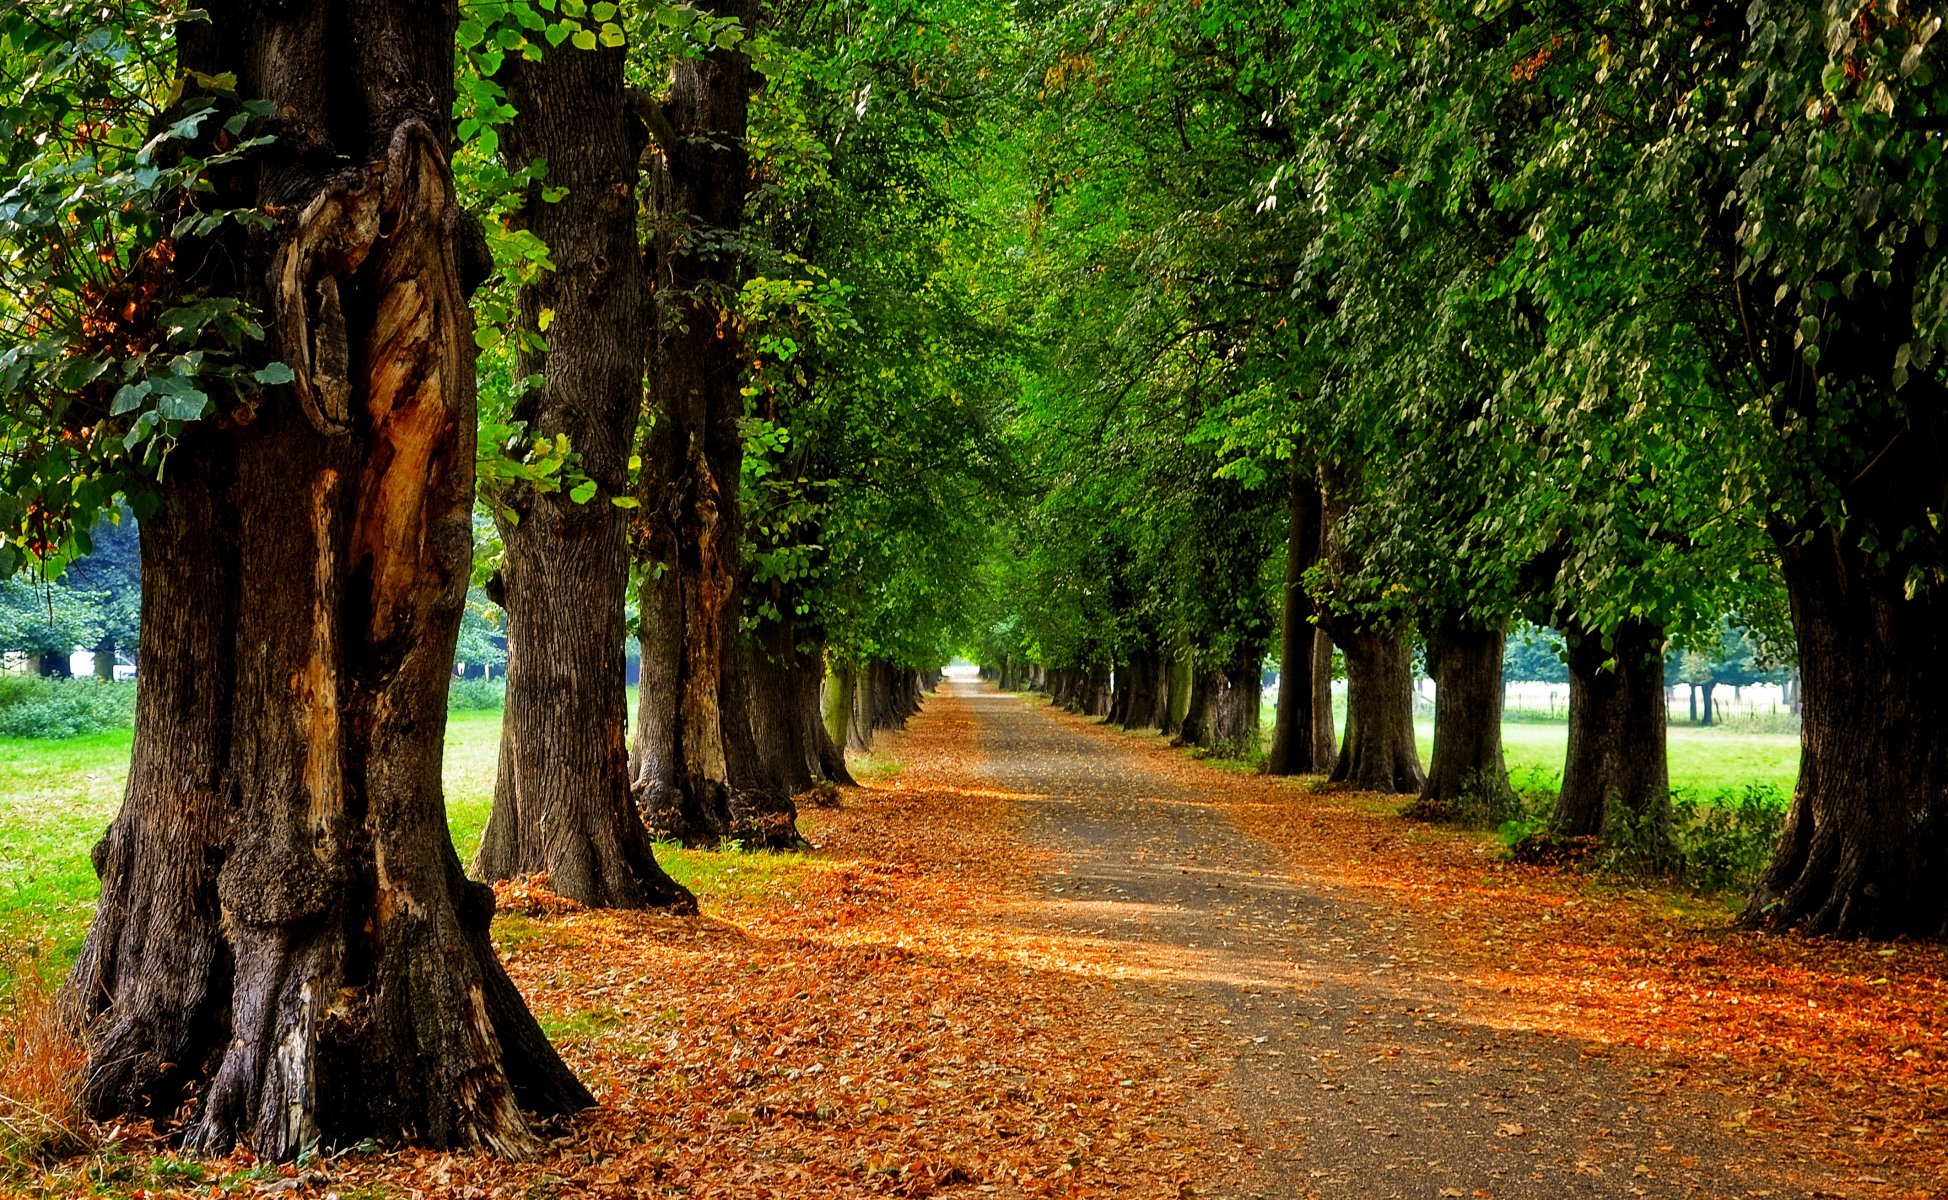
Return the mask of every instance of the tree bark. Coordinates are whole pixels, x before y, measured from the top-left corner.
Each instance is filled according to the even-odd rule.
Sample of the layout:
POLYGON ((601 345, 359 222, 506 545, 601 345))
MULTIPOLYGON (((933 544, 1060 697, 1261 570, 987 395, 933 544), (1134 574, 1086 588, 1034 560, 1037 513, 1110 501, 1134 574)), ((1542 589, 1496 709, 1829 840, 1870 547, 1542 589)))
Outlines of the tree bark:
POLYGON ((1702 694, 1702 702, 1700 706, 1701 718, 1700 724, 1707 727, 1714 725, 1715 721, 1714 696, 1716 683, 1707 681, 1699 687, 1702 694))
POLYGON ((1321 505, 1317 483, 1309 475, 1295 470, 1291 482, 1281 622, 1280 673, 1272 741, 1266 771, 1273 775, 1309 774, 1322 770, 1322 764, 1315 760, 1313 657, 1316 644, 1312 602, 1304 587, 1304 574, 1317 560, 1321 546, 1321 505))
MULTIPOLYGON (((644 565, 639 603, 643 662, 634 794, 653 831, 691 845, 714 845, 728 838, 753 846, 799 845, 790 796, 767 787, 739 786, 765 777, 761 768, 742 759, 757 752, 750 725, 738 579, 743 554, 739 494, 742 453, 741 346, 725 311, 741 275, 738 258, 723 247, 741 229, 750 173, 745 137, 754 75, 742 50, 719 48, 696 60, 679 57, 672 68, 669 98, 661 107, 658 156, 644 183, 655 229, 653 282, 658 326, 651 341, 649 378, 658 413, 644 442, 637 557, 644 565)), ((721 0, 703 6, 711 15, 749 23, 750 0, 721 0)))
POLYGON ((1414 733, 1411 652, 1403 638, 1389 633, 1360 630, 1343 633, 1340 644, 1346 659, 1348 679, 1348 708, 1344 738, 1330 780, 1359 790, 1392 793, 1417 793, 1424 784, 1414 733))
POLYGON ((611 501, 628 491, 628 460, 641 406, 648 293, 636 236, 635 183, 643 133, 624 100, 623 48, 583 51, 566 46, 548 51, 538 63, 510 55, 500 81, 517 113, 504 134, 507 157, 515 169, 545 161, 546 177, 532 184, 519 218, 548 248, 556 269, 520 289, 521 328, 538 332, 543 311, 554 312, 545 351, 521 348, 515 373, 543 380, 519 398, 512 414, 536 438, 566 436, 597 493, 579 504, 562 489, 544 490, 516 482, 495 495, 495 513, 506 553, 495 598, 507 613, 508 683, 494 805, 474 865, 475 876, 492 881, 546 871, 551 890, 592 907, 659 907, 695 913, 696 899, 657 865, 630 789, 624 643, 628 565, 625 515, 611 501), (543 200, 543 187, 567 189, 553 202, 543 200))
POLYGON ((1619 814, 1635 825, 1632 842, 1653 864, 1668 861, 1672 842, 1666 746, 1667 711, 1663 699, 1662 631, 1645 621, 1629 621, 1609 641, 1573 627, 1564 630, 1570 685, 1568 745, 1561 791, 1551 825, 1558 835, 1611 838, 1622 832, 1613 826, 1619 814))
POLYGON ((1515 802, 1502 753, 1502 667, 1505 636, 1500 630, 1438 624, 1429 630, 1427 655, 1435 684, 1435 721, 1432 757, 1425 783, 1413 807, 1414 815, 1432 819, 1458 819, 1474 823, 1495 823, 1507 817, 1515 802))
POLYGON ((1224 683, 1221 673, 1206 668, 1193 670, 1186 708, 1176 739, 1182 744, 1209 748, 1215 744, 1215 695, 1224 683))
POLYGON ((1814 935, 1948 937, 1948 705, 1940 686, 1948 676, 1948 599, 1937 589, 1906 596, 1901 571, 1876 567, 1868 554, 1828 529, 1806 542, 1779 538, 1798 647, 1802 733, 1800 774, 1780 846, 1747 902, 1745 924, 1798 928, 1814 935))
POLYGON ((1195 674, 1193 661, 1190 654, 1180 651, 1171 657, 1166 666, 1165 722, 1161 731, 1167 736, 1181 740, 1184 722, 1189 713, 1194 692, 1195 674))
POLYGON ((1086 690, 1082 711, 1089 717, 1106 719, 1111 715, 1113 700, 1111 667, 1106 663, 1100 663, 1089 667, 1085 686, 1086 690))
POLYGON ((91 1116, 189 1114, 181 1136, 191 1151, 222 1154, 240 1140, 270 1160, 372 1138, 523 1154, 537 1146, 519 1107, 560 1114, 593 1102, 549 1046, 491 950, 492 892, 465 878, 448 834, 440 780, 448 683, 471 564, 475 411, 472 330, 461 273, 464 228, 447 165, 455 10, 452 5, 378 0, 362 5, 217 6, 210 22, 181 25, 178 62, 185 72, 235 72, 239 92, 270 99, 281 116, 277 143, 219 186, 246 202, 276 200, 285 214, 271 233, 214 247, 180 247, 177 263, 200 283, 251 288, 296 379, 258 394, 248 420, 195 423, 176 446, 143 540, 142 686, 125 804, 94 853, 102 900, 62 1000, 89 1047, 80 1098, 91 1116))
POLYGON ((1117 719, 1126 730, 1158 729, 1164 720, 1163 707, 1165 693, 1162 683, 1163 666, 1160 656, 1154 651, 1145 650, 1133 654, 1128 664, 1119 674, 1127 674, 1127 697, 1117 719))
POLYGON ((1315 631, 1312 665, 1313 762, 1316 772, 1329 775, 1333 769, 1337 755, 1338 739, 1333 713, 1332 690, 1334 647, 1329 635, 1321 628, 1315 631))
POLYGON ((114 669, 116 662, 116 647, 113 640, 105 638, 94 646, 92 673, 99 680, 111 682, 114 678, 114 669))

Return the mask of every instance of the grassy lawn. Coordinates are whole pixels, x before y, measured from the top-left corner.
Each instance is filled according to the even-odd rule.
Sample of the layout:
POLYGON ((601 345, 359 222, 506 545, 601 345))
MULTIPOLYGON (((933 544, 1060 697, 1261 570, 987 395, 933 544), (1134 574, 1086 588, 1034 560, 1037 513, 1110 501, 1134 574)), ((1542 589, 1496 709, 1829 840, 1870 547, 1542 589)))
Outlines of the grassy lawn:
MULTIPOLYGON (((1668 756, 1672 788, 1701 798, 1741 789, 1749 784, 1765 784, 1789 795, 1796 781, 1799 762, 1798 735, 1740 731, 1736 725, 1711 727, 1675 725, 1668 728, 1668 756)), ((1519 786, 1558 786, 1567 744, 1567 722, 1510 721, 1503 724, 1504 757, 1512 776, 1519 786)), ((1432 718, 1422 717, 1416 720, 1417 739, 1423 766, 1431 759, 1433 728, 1432 718)), ((1269 702, 1262 711, 1263 728, 1269 731, 1275 712, 1269 702)), ((1344 709, 1336 704, 1336 724, 1343 731, 1344 709)))
MULTIPOLYGON (((1672 787, 1701 797, 1740 789, 1749 784, 1765 784, 1789 794, 1796 780, 1799 762, 1799 740, 1797 735, 1735 732, 1728 729, 1675 726, 1668 729, 1668 755, 1672 787)), ((1560 780, 1567 740, 1566 723, 1510 722, 1503 725, 1504 758, 1516 782, 1555 786, 1560 780)), ((1415 724, 1423 763, 1431 756, 1432 721, 1422 719, 1415 724)))
MULTIPOLYGON (((24 955, 37 961, 48 978, 59 978, 76 956, 99 889, 88 854, 119 807, 130 755, 131 733, 125 730, 65 740, 0 739, 0 977, 5 977, 4 963, 24 955)), ((491 808, 502 715, 498 709, 451 712, 444 761, 444 778, 450 830, 462 862, 472 860, 491 808)), ((802 856, 689 851, 673 846, 657 846, 657 858, 672 875, 703 897, 731 898, 761 884, 767 873, 788 868, 802 856)))

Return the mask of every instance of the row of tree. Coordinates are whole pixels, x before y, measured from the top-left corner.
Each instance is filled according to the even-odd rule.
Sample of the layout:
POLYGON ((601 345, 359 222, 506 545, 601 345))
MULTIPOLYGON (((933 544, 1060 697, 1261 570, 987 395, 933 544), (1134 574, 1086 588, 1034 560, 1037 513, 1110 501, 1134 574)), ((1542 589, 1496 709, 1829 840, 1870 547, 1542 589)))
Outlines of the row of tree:
MULTIPOLYGON (((978 43, 978 11, 952 29, 909 23, 902 5, 611 4, 569 0, 308 0, 280 5, 49 1, 0 13, 0 241, 7 253, 0 307, 0 568, 79 580, 107 513, 126 503, 140 521, 140 691, 126 800, 95 854, 102 900, 62 1001, 86 1039, 85 1109, 173 1121, 188 1148, 219 1153, 240 1140, 273 1159, 376 1137, 522 1153, 536 1145, 527 1120, 593 1102, 543 1035, 491 949, 492 880, 546 871, 552 888, 587 904, 695 911, 695 900, 655 863, 651 838, 799 845, 793 796, 846 772, 842 749, 904 720, 956 636, 985 540, 984 506, 1011 475, 994 413, 1012 378, 1007 340, 951 252, 984 234, 953 188, 984 112, 942 64, 978 43), (440 776, 447 693, 470 590, 505 613, 507 699, 493 813, 470 870, 449 839, 440 776), (624 637, 639 641, 641 704, 627 729, 624 637)), ((466 659, 492 657, 476 627, 466 659)))
POLYGON ((1275 648, 1283 666, 1270 768, 1418 795, 1420 812, 1491 809, 1508 792, 1499 743, 1505 631, 1526 622, 1556 630, 1570 687, 1570 739, 1553 829, 1563 836, 1669 838, 1664 661, 1719 658, 1729 619, 1766 663, 1795 657, 1803 687, 1804 759, 1783 840, 1744 913, 1747 924, 1847 934, 1948 934, 1948 612, 1948 382, 1937 347, 1948 326, 1948 250, 1940 247, 1943 91, 1932 12, 1867 2, 1832 4, 1280 4, 1227 0, 1197 6, 1061 7, 1037 29, 1038 85, 1011 131, 1031 169, 1016 244, 1036 341, 1019 421, 1038 488, 1010 519, 988 569, 998 585, 982 656, 1009 674, 1038 663, 1060 697, 1092 712, 1119 711, 1103 680, 1129 678, 1137 721, 1212 744, 1242 740, 1256 726, 1258 664, 1275 648), (1312 678, 1328 639, 1345 657, 1351 711, 1337 750, 1322 737, 1312 678), (1412 642, 1437 684, 1434 756, 1423 773, 1410 720, 1412 642), (1185 678, 1186 715, 1146 697, 1158 675, 1185 678))

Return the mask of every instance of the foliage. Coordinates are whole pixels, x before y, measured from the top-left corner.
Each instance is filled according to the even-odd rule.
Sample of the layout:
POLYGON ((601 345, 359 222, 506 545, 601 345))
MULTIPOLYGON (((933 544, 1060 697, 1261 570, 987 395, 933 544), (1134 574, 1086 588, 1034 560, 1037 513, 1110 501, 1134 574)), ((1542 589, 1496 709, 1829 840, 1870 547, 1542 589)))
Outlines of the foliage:
POLYGON ((111 730, 133 728, 137 684, 90 679, 61 679, 0 672, 0 738, 68 739, 111 730))
POLYGON ((448 706, 450 711, 498 711, 504 707, 506 694, 506 683, 504 677, 488 678, 457 678, 449 681, 448 706))
POLYGON ((181 18, 174 5, 131 2, 111 4, 16 5, 0 12, 0 170, 0 390, 0 574, 34 560, 88 553, 90 525, 123 494, 142 513, 153 480, 185 425, 211 415, 246 416, 262 386, 289 381, 291 370, 268 353, 260 319, 204 260, 227 228, 269 228, 269 215, 227 203, 218 181, 272 139, 258 127, 269 106, 238 94, 234 77, 177 73, 170 50, 172 27, 181 18))

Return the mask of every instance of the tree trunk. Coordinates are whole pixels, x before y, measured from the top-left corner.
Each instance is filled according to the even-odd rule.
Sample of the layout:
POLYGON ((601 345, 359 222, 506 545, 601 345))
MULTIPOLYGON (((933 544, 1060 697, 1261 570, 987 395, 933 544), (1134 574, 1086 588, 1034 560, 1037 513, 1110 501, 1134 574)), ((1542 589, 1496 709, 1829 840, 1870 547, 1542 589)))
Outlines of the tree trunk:
POLYGON ((112 639, 105 638, 94 646, 92 674, 100 681, 112 681, 114 677, 114 670, 116 663, 116 646, 112 639))
POLYGON ((1225 682, 1221 673, 1205 666, 1193 671, 1187 704, 1177 737, 1180 744, 1211 748, 1216 743, 1216 718, 1217 696, 1225 682))
MULTIPOLYGON (((756 780, 763 772, 734 759, 754 752, 743 673, 738 575, 743 560, 739 495, 742 453, 741 345, 721 306, 741 274, 737 255, 726 250, 741 229, 750 173, 745 138, 753 73, 740 49, 714 49, 700 60, 679 57, 672 66, 669 99, 660 107, 659 159, 646 178, 645 194, 656 225, 653 281, 658 322, 650 352, 650 392, 659 407, 643 446, 638 557, 645 567, 639 607, 643 655, 635 795, 653 830, 692 845, 712 845, 729 838, 755 845, 797 844, 790 798, 767 789, 738 788, 732 779, 756 780)), ((722 0, 703 6, 714 16, 749 23, 749 0, 722 0)))
POLYGON ((1715 682, 1707 681, 1700 686, 1702 697, 1701 711, 1702 715, 1701 724, 1707 727, 1712 726, 1715 722, 1714 700, 1715 682))
POLYGON ((1338 739, 1334 724, 1332 690, 1334 647, 1329 635, 1322 629, 1316 629, 1314 637, 1311 680, 1313 725, 1312 729, 1314 770, 1329 775, 1335 765, 1338 739))
POLYGON ((1906 597, 1901 571, 1877 569, 1866 554, 1826 529, 1805 544, 1781 537, 1781 553, 1797 638, 1803 724, 1800 774, 1781 843, 1750 897, 1742 919, 1747 924, 1798 928, 1815 935, 1948 937, 1948 706, 1940 682, 1948 677, 1948 597, 1937 588, 1906 597))
POLYGON ((1161 728, 1164 735, 1182 740, 1183 726, 1190 710, 1194 689, 1194 672, 1192 659, 1188 653, 1180 651, 1172 656, 1166 666, 1165 722, 1161 728))
POLYGON ((628 575, 626 515, 611 502, 628 490, 628 459, 640 411, 648 293, 637 246, 635 190, 641 135, 624 99, 623 48, 583 51, 563 46, 532 62, 511 55, 500 78, 517 113, 505 135, 507 158, 516 169, 545 161, 546 178, 533 182, 519 218, 548 248, 556 268, 520 289, 521 328, 538 332, 544 310, 554 313, 545 351, 521 348, 515 373, 543 381, 519 397, 512 414, 536 438, 567 437, 597 493, 579 504, 564 491, 512 483, 493 498, 506 554, 494 599, 507 612, 508 684, 494 804, 474 865, 475 876, 491 881, 546 871, 551 890, 592 907, 696 909, 695 898, 657 865, 631 791, 628 759, 624 604, 628 575), (542 198, 543 187, 568 189, 552 203, 542 198))
POLYGON ((795 629, 788 621, 770 621, 749 636, 736 636, 726 649, 721 689, 731 804, 730 823, 731 837, 748 848, 793 849, 806 844, 795 828, 795 796, 809 789, 816 778, 811 766, 815 753, 798 730, 793 703, 798 690, 791 676, 797 657, 795 629))
POLYGON ((832 745, 841 751, 840 761, 843 765, 842 751, 848 747, 859 749, 854 743, 855 727, 852 719, 858 673, 856 663, 848 658, 831 664, 828 668, 821 696, 824 727, 832 745))
POLYGON ((1698 689, 1696 683, 1687 684, 1688 692, 1689 719, 1691 724, 1697 725, 1699 720, 1698 689))
POLYGON ((800 729, 800 739, 807 750, 809 771, 814 778, 846 786, 857 786, 844 760, 841 740, 835 740, 828 730, 823 702, 823 686, 825 678, 825 654, 822 646, 799 654, 791 672, 791 679, 795 692, 793 710, 800 729))
POLYGON ((1223 685, 1217 694, 1214 712, 1214 732, 1218 745, 1247 756, 1258 751, 1258 737, 1261 724, 1263 664, 1259 654, 1249 654, 1240 657, 1223 677, 1223 685))
POLYGON ((1129 715, 1134 698, 1131 662, 1126 659, 1114 667, 1112 675, 1111 700, 1108 715, 1108 722, 1127 728, 1129 723, 1129 715))
POLYGON ((1127 698, 1120 715, 1119 723, 1126 729, 1137 730, 1159 728, 1163 721, 1162 704, 1164 697, 1161 659, 1153 650, 1134 653, 1124 670, 1128 677, 1127 698))
POLYGON ((1104 662, 1091 667, 1088 672, 1084 714, 1092 718, 1107 719, 1111 713, 1113 700, 1111 667, 1104 662))
POLYGON ((1343 634, 1340 644, 1346 658, 1348 681, 1348 708, 1344 740, 1330 779, 1359 790, 1392 793, 1417 793, 1424 783, 1414 734, 1411 653, 1406 641, 1393 634, 1360 630, 1343 634))
POLYGON ((1551 828, 1560 835, 1611 838, 1626 832, 1613 827, 1617 815, 1632 823, 1631 842, 1654 866, 1669 862, 1671 840, 1666 729, 1668 721, 1662 693, 1662 630, 1641 620, 1623 624, 1610 642, 1572 627, 1564 630, 1570 679, 1568 744, 1562 785, 1551 828))
POLYGON ((1503 758, 1501 732, 1504 634, 1499 630, 1437 625, 1429 630, 1427 655, 1435 683, 1435 721, 1432 757, 1426 780, 1413 809, 1416 816, 1493 824, 1507 817, 1514 801, 1503 758))
POLYGON ((1295 471, 1291 483, 1281 619, 1280 673, 1272 741, 1266 771, 1273 775, 1311 774, 1323 768, 1314 758, 1313 657, 1316 644, 1312 602, 1304 587, 1303 573, 1315 563, 1320 552, 1321 509, 1318 485, 1309 475, 1295 471))
POLYGON ((143 538, 142 684, 125 804, 95 852, 101 903, 62 1000, 89 1046, 80 1099, 91 1116, 189 1114, 183 1142, 193 1151, 221 1154, 241 1140, 270 1160, 372 1138, 523 1154, 537 1145, 518 1106, 558 1114, 593 1102, 552 1050, 495 957, 488 936, 492 892, 465 878, 449 837, 440 781, 448 683, 471 564, 475 411, 472 331, 456 246, 467 219, 455 203, 445 150, 452 99, 454 7, 392 0, 331 7, 314 1, 271 7, 218 5, 211 22, 180 25, 179 64, 186 73, 235 72, 239 91, 274 103, 285 131, 257 166, 220 186, 284 205, 284 223, 248 246, 178 247, 181 270, 226 270, 275 290, 257 298, 295 380, 257 395, 251 420, 192 424, 174 450, 143 538))

